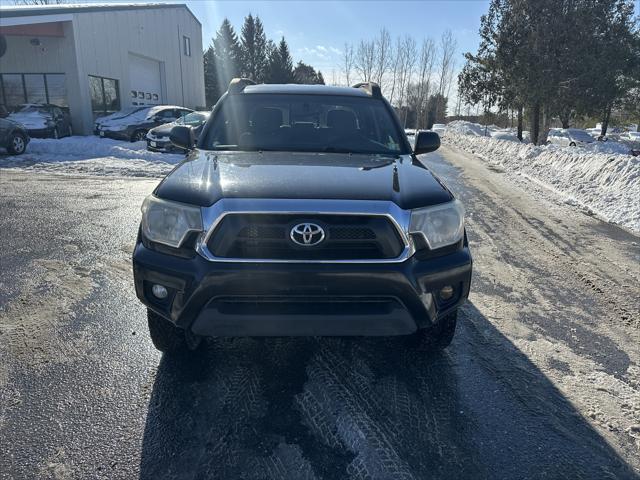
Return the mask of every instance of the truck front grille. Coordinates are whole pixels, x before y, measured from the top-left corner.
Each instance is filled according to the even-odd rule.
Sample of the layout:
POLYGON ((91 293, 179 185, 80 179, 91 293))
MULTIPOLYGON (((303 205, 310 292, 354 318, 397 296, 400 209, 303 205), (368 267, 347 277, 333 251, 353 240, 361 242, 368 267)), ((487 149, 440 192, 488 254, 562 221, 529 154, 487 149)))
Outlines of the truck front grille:
POLYGON ((404 244, 397 229, 388 217, 379 215, 327 214, 274 213, 256 214, 234 213, 227 215, 219 222, 207 243, 208 250, 216 257, 225 258, 272 260, 375 260, 396 258, 403 252, 404 244), (290 234, 293 227, 302 223, 312 223, 322 227, 326 238, 316 246, 300 246, 292 240, 290 234))

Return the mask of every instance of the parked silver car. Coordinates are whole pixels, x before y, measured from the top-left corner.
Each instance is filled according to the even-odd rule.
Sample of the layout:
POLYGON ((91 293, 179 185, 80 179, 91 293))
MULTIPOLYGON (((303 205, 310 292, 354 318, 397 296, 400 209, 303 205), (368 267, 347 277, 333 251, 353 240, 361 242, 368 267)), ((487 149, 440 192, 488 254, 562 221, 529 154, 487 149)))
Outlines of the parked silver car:
POLYGON ((580 146, 592 143, 596 141, 587 131, 573 128, 567 129, 554 129, 550 130, 547 141, 548 144, 553 144, 563 146, 580 146))

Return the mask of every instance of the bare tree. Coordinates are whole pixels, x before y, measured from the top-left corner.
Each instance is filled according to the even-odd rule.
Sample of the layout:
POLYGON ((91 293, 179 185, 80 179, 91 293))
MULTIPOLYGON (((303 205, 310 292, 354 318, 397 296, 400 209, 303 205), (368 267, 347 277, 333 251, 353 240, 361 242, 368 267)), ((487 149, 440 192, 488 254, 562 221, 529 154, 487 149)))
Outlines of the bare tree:
POLYGON ((411 36, 405 36, 404 38, 398 37, 396 41, 396 46, 393 52, 392 73, 391 89, 389 95, 389 99, 390 103, 394 104, 394 99, 397 99, 396 106, 402 109, 406 97, 407 87, 412 75, 416 60, 416 42, 411 36))
POLYGON ((446 30, 442 35, 440 40, 439 75, 439 94, 445 97, 449 97, 452 82, 452 78, 455 65, 455 61, 454 57, 457 49, 457 42, 452 33, 451 30, 446 30))
POLYGON ((353 45, 345 43, 344 47, 343 56, 343 71, 345 75, 346 79, 347 86, 351 86, 351 73, 353 69, 354 65, 354 50, 353 45))
POLYGON ((390 67, 392 59, 392 46, 391 37, 388 30, 386 28, 382 28, 378 36, 375 40, 375 70, 373 78, 382 89, 384 86, 385 76, 390 67))
POLYGON ((396 86, 399 80, 401 68, 402 60, 402 42, 400 37, 397 37, 396 41, 396 45, 391 54, 392 59, 391 64, 391 71, 392 75, 391 84, 391 90, 389 96, 389 103, 393 104, 394 97, 396 90, 396 86))
POLYGON ((407 94, 407 88, 413 74, 416 62, 417 52, 416 42, 414 38, 409 36, 406 36, 401 45, 402 53, 402 60, 399 81, 399 105, 403 107, 407 94))
POLYGON ((376 42, 373 40, 361 40, 356 51, 354 65, 356 70, 359 74, 361 80, 365 82, 372 81, 376 64, 376 42))
POLYGON ((436 58, 435 51, 435 43, 431 38, 423 39, 418 66, 418 73, 414 108, 416 112, 416 128, 424 128, 426 121, 425 116, 428 98, 431 91, 431 79, 436 58))

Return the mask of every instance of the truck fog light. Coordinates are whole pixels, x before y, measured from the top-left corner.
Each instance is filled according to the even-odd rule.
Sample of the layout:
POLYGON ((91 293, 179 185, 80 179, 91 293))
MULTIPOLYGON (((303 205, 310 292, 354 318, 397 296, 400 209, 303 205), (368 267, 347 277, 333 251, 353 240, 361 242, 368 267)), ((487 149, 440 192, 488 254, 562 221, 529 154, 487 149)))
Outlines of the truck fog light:
POLYGON ((427 309, 431 309, 432 303, 433 298, 431 294, 432 293, 424 293, 420 295, 420 298, 423 304, 427 309))
POLYGON ((448 300, 452 298, 454 293, 454 288, 451 286, 445 286, 440 290, 439 295, 442 300, 448 300))
POLYGON ((168 292, 166 288, 163 286, 158 284, 154 284, 152 287, 152 292, 155 297, 159 299, 164 299, 168 296, 168 292))

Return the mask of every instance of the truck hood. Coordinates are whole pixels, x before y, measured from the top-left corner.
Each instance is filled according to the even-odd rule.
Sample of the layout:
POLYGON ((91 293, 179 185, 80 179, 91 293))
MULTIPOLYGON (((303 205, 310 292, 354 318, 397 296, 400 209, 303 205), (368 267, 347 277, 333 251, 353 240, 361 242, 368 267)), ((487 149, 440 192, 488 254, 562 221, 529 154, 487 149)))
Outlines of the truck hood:
POLYGON ((453 197, 449 190, 413 155, 393 156, 332 153, 282 152, 216 152, 194 151, 159 184, 154 193, 159 198, 208 207, 223 198, 312 199, 383 200, 395 202, 402 209, 417 208, 450 201, 453 197))

